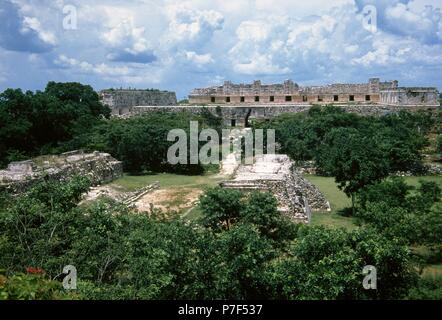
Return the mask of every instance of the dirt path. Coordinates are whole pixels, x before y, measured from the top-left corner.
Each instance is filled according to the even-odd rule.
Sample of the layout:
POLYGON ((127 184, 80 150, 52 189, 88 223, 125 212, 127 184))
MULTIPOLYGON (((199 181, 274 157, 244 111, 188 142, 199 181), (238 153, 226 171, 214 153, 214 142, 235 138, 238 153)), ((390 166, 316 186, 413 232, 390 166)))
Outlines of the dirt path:
POLYGON ((135 205, 138 210, 142 212, 146 212, 150 211, 152 204, 155 209, 159 209, 163 211, 172 211, 181 213, 187 209, 192 208, 197 202, 200 196, 204 192, 200 189, 194 188, 183 188, 174 187, 170 188, 161 188, 150 193, 146 195, 136 202, 135 205))

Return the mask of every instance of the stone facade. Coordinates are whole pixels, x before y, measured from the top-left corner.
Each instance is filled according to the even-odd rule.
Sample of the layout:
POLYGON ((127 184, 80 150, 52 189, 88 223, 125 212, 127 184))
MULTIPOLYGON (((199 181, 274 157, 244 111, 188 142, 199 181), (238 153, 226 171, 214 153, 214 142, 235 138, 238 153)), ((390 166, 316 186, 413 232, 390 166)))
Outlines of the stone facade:
POLYGON ((85 153, 82 151, 74 151, 55 156, 43 157, 31 160, 10 163, 7 169, 0 171, 0 190, 7 190, 13 193, 20 193, 46 177, 60 181, 67 181, 75 175, 87 176, 91 181, 93 186, 109 182, 122 176, 123 172, 122 162, 116 160, 108 154, 99 152, 85 153))
MULTIPOLYGON (((176 113, 187 112, 197 114, 202 113, 204 109, 210 111, 213 115, 222 116, 225 126, 246 126, 255 119, 268 120, 285 113, 294 113, 307 112, 313 106, 309 104, 301 104, 259 105, 248 104, 250 105, 224 105, 220 107, 211 105, 207 106, 141 106, 133 107, 130 115, 139 115, 160 112, 176 113)), ((406 110, 412 112, 420 110, 438 110, 439 106, 405 106, 393 105, 371 104, 339 104, 335 106, 342 107, 344 111, 359 114, 365 116, 382 116, 391 113, 396 113, 402 110, 406 110)))
POLYGON ((439 106, 439 91, 435 88, 406 88, 404 87, 402 88, 383 90, 380 93, 380 97, 381 103, 389 105, 406 106, 439 106))
POLYGON ((283 84, 277 84, 263 85, 260 81, 256 81, 251 84, 234 84, 230 81, 226 81, 223 86, 217 86, 206 88, 194 89, 189 96, 189 104, 218 104, 222 105, 261 104, 335 104, 350 103, 406 105, 427 106, 439 106, 439 96, 436 88, 398 88, 398 80, 383 82, 378 78, 370 78, 368 83, 358 84, 333 84, 322 86, 308 86, 302 87, 290 80, 286 80, 283 84))
POLYGON ((129 113, 132 107, 141 105, 160 106, 166 106, 177 105, 177 100, 175 92, 152 90, 112 90, 104 90, 100 92, 100 95, 102 103, 108 105, 111 109, 113 115, 121 115, 129 113))
POLYGON ((311 219, 311 210, 318 211, 330 211, 330 206, 320 191, 312 184, 307 180, 302 177, 300 173, 294 170, 293 163, 287 155, 264 154, 256 157, 253 165, 239 165, 232 180, 221 182, 223 188, 235 189, 243 192, 260 191, 264 191, 272 193, 278 201, 278 210, 292 218, 295 222, 308 223, 311 219))

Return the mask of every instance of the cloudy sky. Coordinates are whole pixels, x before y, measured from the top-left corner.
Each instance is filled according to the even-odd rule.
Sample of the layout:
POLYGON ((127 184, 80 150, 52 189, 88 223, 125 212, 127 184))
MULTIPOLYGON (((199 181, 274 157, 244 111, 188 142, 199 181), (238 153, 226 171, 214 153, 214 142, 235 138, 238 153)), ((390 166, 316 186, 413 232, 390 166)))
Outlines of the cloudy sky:
POLYGON ((96 90, 113 87, 159 88, 176 91, 180 99, 185 97, 192 88, 220 84, 225 80, 244 82, 260 79, 266 83, 281 82, 285 79, 291 79, 300 84, 324 84, 336 82, 366 82, 369 77, 379 77, 385 80, 399 79, 401 85, 442 87, 442 0, 380 1, 358 0, 313 0, 303 1, 281 0, 89 0, 0 0, 0 90, 10 87, 35 90, 44 88, 48 81, 76 81, 92 85, 96 90))

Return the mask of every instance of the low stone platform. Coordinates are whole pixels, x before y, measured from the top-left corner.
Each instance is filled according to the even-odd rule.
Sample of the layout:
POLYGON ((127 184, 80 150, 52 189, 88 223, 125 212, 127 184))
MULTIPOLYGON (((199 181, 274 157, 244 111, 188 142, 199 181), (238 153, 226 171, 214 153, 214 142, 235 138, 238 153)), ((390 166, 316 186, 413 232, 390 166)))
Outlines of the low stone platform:
POLYGON ((45 156, 30 160, 10 163, 7 169, 0 171, 0 190, 7 190, 13 193, 21 193, 33 185, 46 177, 60 181, 67 181, 75 175, 87 176, 91 181, 92 185, 97 185, 109 182, 122 176, 123 172, 122 162, 118 161, 108 154, 99 152, 85 153, 80 150, 60 154, 56 156, 45 156))
POLYGON ((330 206, 321 192, 298 172, 296 170, 292 162, 287 155, 274 155, 270 154, 257 156, 253 165, 240 165, 237 170, 233 179, 221 183, 221 187, 239 190, 244 192, 259 191, 263 191, 272 192, 278 201, 278 210, 283 213, 286 214, 298 222, 307 223, 310 221, 310 211, 330 211, 330 206))

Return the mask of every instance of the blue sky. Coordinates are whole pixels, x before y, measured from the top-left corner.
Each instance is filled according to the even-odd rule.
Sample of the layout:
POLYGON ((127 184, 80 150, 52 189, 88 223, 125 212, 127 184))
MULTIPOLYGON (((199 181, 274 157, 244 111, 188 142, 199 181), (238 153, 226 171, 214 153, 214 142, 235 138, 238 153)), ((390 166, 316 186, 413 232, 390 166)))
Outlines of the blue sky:
POLYGON ((34 90, 43 89, 48 81, 76 81, 91 85, 97 90, 113 87, 159 88, 176 91, 179 98, 185 97, 192 88, 221 84, 226 80, 237 82, 249 82, 259 78, 265 83, 281 82, 287 78, 303 85, 322 84, 337 82, 366 82, 369 77, 379 77, 384 80, 398 79, 401 86, 435 86, 442 89, 442 0, 382 1, 354 0, 313 0, 303 1, 281 0, 184 0, 180 1, 140 0, 64 0, 0 0, 0 91, 10 87, 34 90), (376 31, 364 25, 366 8, 376 8, 376 31), (66 28, 66 21, 73 22, 68 5, 76 11, 76 29, 66 28))

